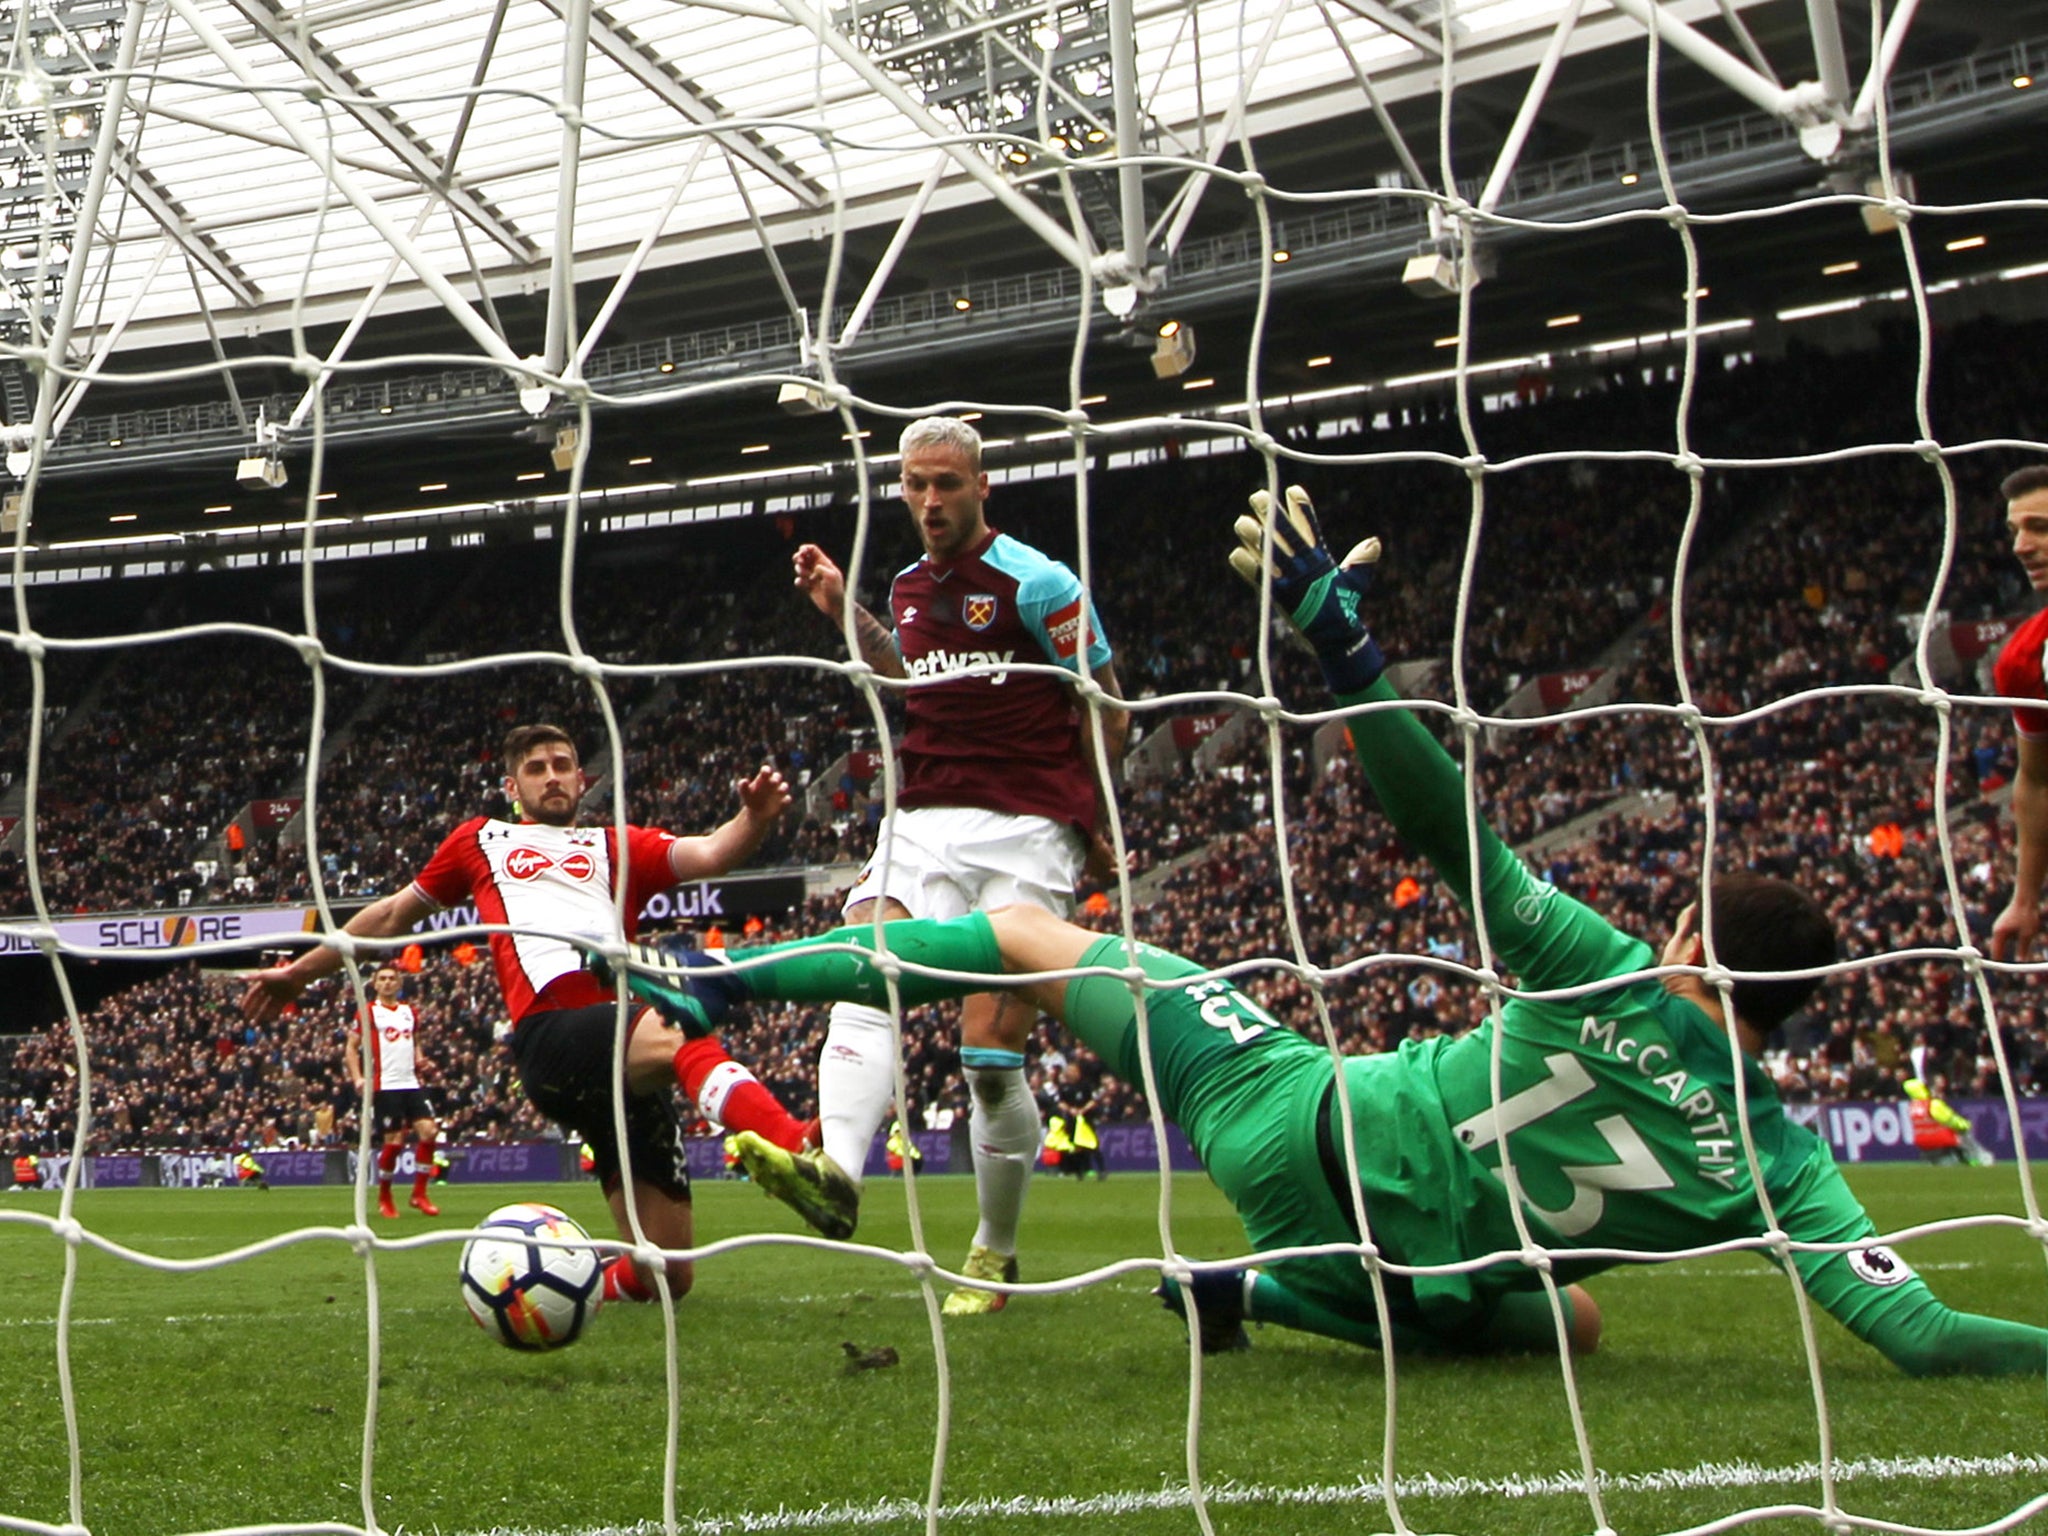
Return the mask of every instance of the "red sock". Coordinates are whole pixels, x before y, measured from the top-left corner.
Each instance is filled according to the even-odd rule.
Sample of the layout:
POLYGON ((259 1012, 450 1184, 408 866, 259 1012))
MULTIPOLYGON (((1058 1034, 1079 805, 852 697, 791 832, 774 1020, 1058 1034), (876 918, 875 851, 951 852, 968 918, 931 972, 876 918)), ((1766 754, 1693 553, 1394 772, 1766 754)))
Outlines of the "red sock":
POLYGON ((380 1187, 388 1191, 392 1176, 398 1161, 400 1149, 396 1143, 387 1143, 381 1147, 377 1160, 380 1187))
POLYGON ((655 1292, 644 1283, 632 1258, 628 1255, 619 1255, 606 1263, 602 1272, 602 1299, 607 1302, 623 1299, 636 1302, 647 1302, 655 1299, 655 1292))
POLYGON ((425 1195, 432 1172, 434 1153, 437 1142, 432 1139, 423 1139, 418 1142, 415 1150, 416 1166, 413 1189, 414 1198, 420 1198, 425 1195))
POLYGON ((676 1077, 685 1094, 706 1118, 716 1121, 731 1132, 752 1131, 777 1146, 793 1152, 804 1148, 805 1130, 749 1071, 733 1060, 714 1036, 684 1042, 674 1057, 676 1077))

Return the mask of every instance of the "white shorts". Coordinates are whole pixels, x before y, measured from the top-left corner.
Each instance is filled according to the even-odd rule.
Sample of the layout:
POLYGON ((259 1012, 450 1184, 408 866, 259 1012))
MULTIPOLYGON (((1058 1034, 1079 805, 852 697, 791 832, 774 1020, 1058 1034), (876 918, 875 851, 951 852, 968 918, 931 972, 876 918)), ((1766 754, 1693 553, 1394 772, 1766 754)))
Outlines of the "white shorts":
POLYGON ((1077 827, 1048 818, 958 807, 923 807, 900 810, 880 828, 875 854, 865 864, 845 900, 845 908, 886 896, 901 904, 913 917, 940 919, 1017 904, 1034 906, 1064 918, 1074 911, 1076 887, 1085 862, 1087 843, 1077 827))

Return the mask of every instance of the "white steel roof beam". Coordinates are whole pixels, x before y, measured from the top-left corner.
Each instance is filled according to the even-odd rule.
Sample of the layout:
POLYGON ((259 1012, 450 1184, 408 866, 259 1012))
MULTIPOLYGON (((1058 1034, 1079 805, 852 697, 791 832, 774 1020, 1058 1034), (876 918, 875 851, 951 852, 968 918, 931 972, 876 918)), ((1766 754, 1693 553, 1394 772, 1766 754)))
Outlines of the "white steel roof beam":
POLYGON ((1476 205, 1480 212, 1491 212, 1498 204, 1518 163, 1533 124, 1555 75, 1583 8, 1583 0, 1570 0, 1557 23, 1551 42, 1532 77, 1522 102, 1476 205))
POLYGON ((1142 163, 1135 157, 1142 148, 1143 116, 1138 97, 1136 23, 1132 0, 1108 0, 1107 11, 1112 70, 1111 79, 1117 150, 1125 162, 1118 168, 1119 216, 1124 244, 1122 252, 1123 283, 1149 290, 1149 234, 1145 214, 1142 163))
POLYGON ((910 124, 938 144, 964 172, 1072 266, 1085 269, 1093 257, 1082 241, 1009 183, 949 126, 939 122, 916 97, 879 67, 860 47, 821 16, 810 0, 778 0, 785 12, 823 42, 824 46, 910 124))
POLYGON ((1430 183, 1372 81, 1349 44, 1325 0, 1317 0, 1319 10, 1338 48, 1346 60, 1374 115, 1414 187, 1427 188, 1430 183))
POLYGON ((911 205, 898 224, 887 247, 872 273, 864 290, 849 316, 836 345, 841 351, 849 346, 864 326, 936 191, 948 161, 943 155, 934 160, 911 205))
POLYGON ((574 372, 580 377, 588 358, 599 342, 610 321, 653 250, 674 211, 714 144, 709 137, 697 141, 688 164, 671 187, 663 206, 649 225, 585 332, 573 359, 574 372))
POLYGON ((266 0, 226 0, 266 40, 286 56, 401 162, 422 185, 429 187, 523 265, 540 261, 542 252, 485 199, 456 181, 445 163, 404 124, 391 109, 371 99, 375 94, 315 41, 284 24, 284 17, 266 0))
MULTIPOLYGON (((525 376, 525 364, 499 335, 491 329, 431 261, 358 184, 345 167, 326 165, 329 184, 358 212, 490 358, 525 376)), ((289 136, 310 165, 322 165, 322 148, 306 127, 291 116, 278 94, 265 88, 232 43, 201 13, 195 0, 167 0, 170 8, 289 136)))
POLYGON ((263 292, 216 242, 195 228, 179 204, 143 166, 128 145, 116 143, 110 168, 139 206, 184 253, 232 295, 237 305, 253 309, 264 302, 263 292))
MULTIPOLYGON (((14 552, 17 619, 27 628, 23 576, 27 534, 33 519, 35 498, 64 380, 59 370, 67 362, 88 268, 88 248, 96 234, 123 111, 149 0, 129 0, 117 49, 115 68, 103 99, 90 171, 79 205, 72 255, 64 271, 59 299, 38 375, 28 462, 14 552)), ((46 911, 39 882, 32 867, 30 892, 40 910, 46 911)), ((30 309, 32 333, 41 331, 38 312, 30 309)), ((34 833, 30 830, 29 853, 33 861, 34 833)))
POLYGON ((1816 116, 1811 92, 1781 86, 1667 10, 1660 0, 1609 0, 1614 9, 1656 32, 1662 41, 1759 108, 1789 122, 1804 126, 1816 116))
MULTIPOLYGON (((651 93, 693 124, 716 125, 726 117, 717 102, 600 9, 591 8, 589 43, 651 93)), ((825 189, 752 131, 725 129, 713 135, 729 152, 789 194, 807 209, 823 208, 830 200, 825 189)), ((565 14, 566 0, 541 0, 545 6, 559 15, 565 14)))
POLYGON ((1807 0, 1809 23, 1819 81, 1829 104, 1840 116, 1846 117, 1852 109, 1851 84, 1842 30, 1836 0, 1807 0))
POLYGON ((576 217, 591 17, 591 0, 571 0, 562 14, 565 25, 562 55, 560 150, 543 358, 548 373, 562 375, 571 359, 571 339, 575 329, 576 217))
POLYGON ((1336 0, 1361 18, 1408 42, 1432 59, 1441 59, 1444 54, 1441 39, 1376 0, 1336 0))
MULTIPOLYGON (((297 154, 297 147, 284 135, 264 133, 241 126, 219 122, 200 113, 190 112, 153 101, 131 102, 131 108, 143 118, 158 118, 205 130, 210 133, 239 139, 268 148, 297 154)), ((391 165, 336 151, 332 157, 335 162, 357 171, 401 180, 408 186, 412 184, 412 178, 391 165)))
POLYGON ((150 292, 176 244, 167 232, 158 242, 148 270, 130 289, 124 307, 113 323, 100 334, 83 371, 66 386, 50 426, 50 434, 53 441, 59 438, 89 389, 114 353, 133 318, 150 292))
POLYGON ((1899 4, 1887 20, 1880 40, 1878 56, 1873 62, 1857 97, 1850 125, 1859 128, 1868 127, 1874 121, 1878 94, 1885 89, 1917 10, 1918 0, 1899 0, 1899 4))
MULTIPOLYGON (((1204 158, 1210 166, 1217 165, 1239 132, 1253 92, 1266 61, 1288 17, 1289 5, 1282 3, 1275 6, 1266 31, 1238 81, 1236 93, 1209 139, 1204 158)), ((1159 224, 1164 227, 1164 235, 1154 234, 1169 259, 1176 254, 1211 179, 1206 172, 1192 174, 1176 196, 1177 207, 1163 212, 1159 224)))
POLYGON ((1783 84, 1766 55, 1736 8, 1736 0, 1718 0, 1721 17, 1735 35, 1745 55, 1759 73, 1776 84, 1783 84))

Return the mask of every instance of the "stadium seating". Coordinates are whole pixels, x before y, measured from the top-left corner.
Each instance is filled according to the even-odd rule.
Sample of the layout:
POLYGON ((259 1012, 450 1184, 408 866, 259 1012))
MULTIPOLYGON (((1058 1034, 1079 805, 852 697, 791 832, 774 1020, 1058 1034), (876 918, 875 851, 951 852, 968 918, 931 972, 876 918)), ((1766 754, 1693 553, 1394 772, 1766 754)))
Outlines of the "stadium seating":
MULTIPOLYGON (((54 655, 35 825, 46 899, 61 911, 306 900, 311 887, 303 851, 272 829, 226 851, 222 831, 251 800, 302 794, 313 688, 296 651, 258 638, 215 636, 54 655)), ((408 878, 456 819, 500 806, 494 741, 516 719, 557 718, 583 740, 594 772, 612 773, 595 694, 558 663, 388 676, 377 667, 562 649, 553 551, 536 547, 399 559, 321 579, 322 640, 357 668, 328 667, 316 842, 330 895, 374 896, 408 878)), ((870 705, 842 675, 820 665, 731 666, 765 656, 832 658, 838 637, 787 585, 794 540, 845 541, 844 512, 663 535, 586 562, 574 592, 581 644, 607 663, 702 663, 678 679, 614 678, 632 818, 693 831, 731 814, 731 781, 767 760, 804 784, 876 738, 870 705)), ((1886 681, 1909 659, 1944 534, 1940 479, 1918 456, 1890 454, 1787 467, 1711 471, 1704 478, 1683 605, 1689 697, 1710 714, 1758 710, 1803 690, 1886 681)), ((1542 674, 1604 671, 1616 700, 1676 706, 1668 580, 1691 507, 1689 482, 1668 463, 1606 458, 1490 471, 1459 656, 1466 697, 1489 712, 1542 674)), ((1719 789, 1714 863, 1780 872, 1825 891, 1853 955, 1957 941, 1936 835, 1934 713, 1907 700, 1821 696, 1709 733, 1719 789)), ((1498 729, 1486 738, 1479 783, 1487 813, 1520 846, 1592 814, 1577 836, 1538 844, 1543 872, 1640 933, 1661 932, 1696 885, 1706 822, 1695 742, 1673 715, 1628 714, 1498 729)), ((1092 487, 1096 593, 1143 736, 1167 724, 1145 701, 1197 689, 1263 693, 1248 602, 1216 556, 1259 461, 1233 453, 1100 474, 1092 487)), ((343 1001, 330 991, 271 1032, 223 1028, 223 984, 186 971, 109 999, 87 1022, 104 1088, 96 1143, 221 1144, 312 1134, 316 1108, 335 1099, 343 1001)), ((1167 779, 1134 780, 1119 797, 1145 939, 1216 959, 1293 952, 1279 890, 1266 740, 1257 732, 1167 779)), ((1323 763, 1305 730, 1283 740, 1285 832, 1308 958, 1327 965, 1377 950, 1476 955, 1470 926, 1397 840, 1342 757, 1323 763)), ((1374 625, 1395 655, 1452 659, 1471 496, 1453 423, 1442 418, 1318 438, 1319 450, 1410 455, 1369 469, 1294 467, 1339 530, 1382 532, 1390 552, 1374 625)), ((1960 1094, 1991 1086, 1992 1056, 1973 993, 1957 966, 1913 961, 1836 978, 1772 1059, 1787 1095, 1889 1093, 1923 1044, 1960 1094)), ((1911 350, 1839 357, 1801 352, 1704 369, 1690 424, 1693 451, 1711 457, 1791 456, 1919 434, 1908 416, 1911 350)), ((1669 446, 1677 386, 1662 367, 1635 366, 1481 419, 1489 457, 1669 446)), ((431 955, 417 987, 444 1038, 443 1111, 455 1137, 537 1132, 491 1045, 498 1005, 487 972, 431 955)), ((2010 834, 1991 796, 2011 773, 2010 724, 1999 711, 1957 708, 1946 797, 1971 931, 1986 933, 2010 867, 2010 834)), ((1947 441, 2006 435, 2039 384, 2037 328, 1978 323, 1943 338, 1930 403, 1947 441)), ((2032 605, 2004 548, 1992 489, 2013 460, 1986 452, 1952 459, 1961 521, 1941 609, 1954 620, 2008 617, 2032 605)), ((1399 967, 1331 987, 1334 1022, 1346 1050, 1386 1049, 1413 1033, 1468 1027, 1485 1005, 1473 989, 1399 967)), ((135 584, 137 629, 233 619, 297 627, 296 584, 219 574, 135 584)), ((777 1008, 735 1025, 730 1043, 800 1114, 809 1112, 822 1009, 777 1008)), ((1 1132, 67 1142, 69 1037, 61 1021, 15 1051, 1 1132)), ((780 831, 762 862, 832 865, 867 853, 873 802, 858 785, 780 831)), ((1071 487, 1051 481, 997 488, 991 519, 1055 553, 1077 558, 1071 487)), ((934 1009, 906 1037, 920 1106, 964 1105, 950 1020, 934 1009)), ((1997 983, 2007 1049, 2023 1089, 2048 1085, 2048 1039, 2028 988, 1997 983)), ((0 671, 0 769, 17 801, 26 776, 28 665, 14 655, 0 671)), ((105 633, 106 614, 60 589, 35 590, 37 626, 53 634, 105 633)), ((863 594, 871 602, 916 546, 885 505, 863 594)), ((1273 691, 1301 709, 1319 706, 1312 670, 1276 644, 1273 691)), ((1272 976, 1253 984, 1290 1024, 1318 1028, 1306 990, 1272 976)), ((0 850, 0 911, 30 909, 20 856, 0 850)), ((814 900, 787 932, 830 926, 834 904, 814 900)), ((1143 1113, 1134 1087, 1108 1089, 1112 1115, 1143 1113)))

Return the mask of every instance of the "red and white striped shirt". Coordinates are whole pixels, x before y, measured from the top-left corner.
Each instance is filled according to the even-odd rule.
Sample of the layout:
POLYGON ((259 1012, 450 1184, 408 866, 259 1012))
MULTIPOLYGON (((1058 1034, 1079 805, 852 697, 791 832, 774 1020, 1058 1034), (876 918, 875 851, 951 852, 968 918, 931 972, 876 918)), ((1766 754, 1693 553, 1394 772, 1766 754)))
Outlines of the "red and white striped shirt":
POLYGON ((411 1006, 404 1003, 387 1004, 372 999, 366 1032, 369 1054, 369 1072, 378 1091, 410 1090, 419 1088, 416 1046, 417 1018, 411 1006))
MULTIPOLYGON (((2042 609, 2018 626, 2008 637, 1994 666, 1994 687, 2001 696, 2037 699, 2048 697, 2048 680, 2044 678, 2044 652, 2048 652, 2048 609, 2042 609)), ((2037 738, 2048 734, 2048 708, 2016 708, 2012 711, 2017 733, 2022 737, 2037 738)))
MULTIPOLYGON (((463 823, 448 836, 412 884, 415 894, 441 908, 474 899, 480 921, 536 931, 490 935, 490 947, 506 1005, 515 1022, 539 1008, 569 1008, 610 1001, 613 995, 583 968, 586 951, 571 939, 601 943, 616 937, 619 922, 614 902, 615 837, 612 827, 560 827, 479 817, 463 823)), ((634 938, 638 912, 648 897, 677 883, 669 859, 675 835, 660 830, 627 826, 624 936, 634 938)))

